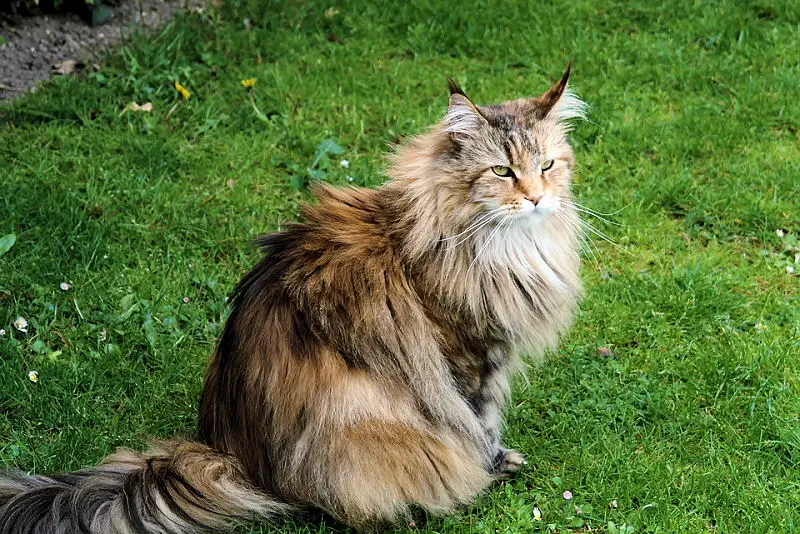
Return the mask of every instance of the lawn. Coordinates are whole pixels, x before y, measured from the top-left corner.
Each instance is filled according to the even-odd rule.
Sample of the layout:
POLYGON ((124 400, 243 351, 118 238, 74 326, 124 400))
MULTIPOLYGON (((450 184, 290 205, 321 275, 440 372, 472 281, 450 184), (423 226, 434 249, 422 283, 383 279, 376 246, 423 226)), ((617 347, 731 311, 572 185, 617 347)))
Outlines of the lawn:
MULTIPOLYGON (((0 260, 0 463, 39 473, 88 467, 118 446, 142 447, 150 436, 192 435, 203 371, 226 315, 226 294, 259 257, 250 240, 294 218, 310 175, 338 184, 380 185, 388 145, 437 121, 446 105, 445 75, 453 76, 479 104, 539 94, 573 61, 572 87, 591 105, 589 118, 572 134, 578 162, 575 190, 579 201, 617 224, 590 219, 609 241, 595 235, 582 271, 587 293, 574 327, 553 357, 518 382, 508 414, 506 444, 527 453, 530 463, 514 481, 496 486, 457 515, 416 525, 417 532, 464 534, 506 532, 800 532, 800 45, 800 3, 790 0, 601 3, 590 1, 504 4, 346 2, 342 3, 226 1, 225 8, 181 16, 156 36, 135 36, 90 72, 54 81, 32 95, 0 108, 0 236, 15 233, 17 241, 0 260), (153 103, 152 112, 122 110, 132 101, 153 103), (327 139, 344 150, 318 157, 327 139), (30 323, 26 334, 11 325, 19 315, 30 323), (177 80, 192 94, 187 101, 174 88, 177 80), (255 78, 249 91, 239 81, 255 78)), ((248 531, 292 533, 344 532, 329 521, 299 517, 248 531)))

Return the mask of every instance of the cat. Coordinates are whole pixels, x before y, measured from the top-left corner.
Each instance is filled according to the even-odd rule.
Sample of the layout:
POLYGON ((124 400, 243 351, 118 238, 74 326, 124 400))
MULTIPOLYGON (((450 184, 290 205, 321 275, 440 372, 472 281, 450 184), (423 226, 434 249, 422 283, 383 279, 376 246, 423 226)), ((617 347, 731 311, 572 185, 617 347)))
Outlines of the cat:
POLYGON ((562 78, 538 98, 519 99, 492 106, 476 106, 451 79, 448 109, 441 122, 397 149, 390 157, 389 180, 377 189, 315 185, 316 204, 303 207, 303 220, 258 240, 266 255, 235 287, 230 314, 209 367, 201 397, 198 442, 175 440, 156 444, 149 452, 116 451, 94 468, 50 477, 8 473, 0 477, 0 533, 184 533, 232 528, 238 521, 262 519, 310 506, 360 530, 399 520, 416 508, 443 515, 470 501, 495 480, 511 476, 524 461, 522 455, 501 445, 502 408, 509 394, 509 379, 520 367, 520 353, 542 356, 569 326, 582 292, 579 276, 579 221, 569 188, 575 159, 567 138, 571 119, 584 117, 585 104, 568 89, 569 65, 562 78))

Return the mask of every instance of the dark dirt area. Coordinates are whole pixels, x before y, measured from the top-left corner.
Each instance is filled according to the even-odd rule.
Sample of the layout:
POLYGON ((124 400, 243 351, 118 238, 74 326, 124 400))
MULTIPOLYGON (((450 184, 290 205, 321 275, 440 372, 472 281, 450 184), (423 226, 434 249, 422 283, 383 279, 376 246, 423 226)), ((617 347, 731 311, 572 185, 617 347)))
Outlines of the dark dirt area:
POLYGON ((35 91, 40 82, 58 74, 88 65, 108 49, 141 30, 152 30, 164 25, 178 10, 186 8, 186 0, 127 0, 114 7, 113 16, 104 25, 92 27, 74 13, 15 16, 0 13, 0 100, 10 100, 31 91, 35 91))

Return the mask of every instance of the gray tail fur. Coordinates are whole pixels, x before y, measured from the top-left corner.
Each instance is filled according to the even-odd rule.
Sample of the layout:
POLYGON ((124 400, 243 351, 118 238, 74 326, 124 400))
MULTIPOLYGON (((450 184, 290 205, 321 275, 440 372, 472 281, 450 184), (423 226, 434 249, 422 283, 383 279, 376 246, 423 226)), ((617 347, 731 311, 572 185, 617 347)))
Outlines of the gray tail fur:
POLYGON ((256 488, 248 481, 238 460, 199 443, 183 441, 161 443, 145 453, 121 450, 105 458, 98 467, 54 476, 37 476, 18 473, 0 473, 0 534, 181 534, 232 529, 240 521, 263 519, 288 510, 290 505, 280 503, 256 488))

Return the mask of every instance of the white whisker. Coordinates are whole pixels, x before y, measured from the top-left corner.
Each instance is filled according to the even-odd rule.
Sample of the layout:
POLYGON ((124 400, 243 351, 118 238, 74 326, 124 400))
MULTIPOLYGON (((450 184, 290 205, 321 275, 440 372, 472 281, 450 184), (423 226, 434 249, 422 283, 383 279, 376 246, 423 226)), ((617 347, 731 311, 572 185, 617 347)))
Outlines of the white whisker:
POLYGON ((612 239, 592 225, 586 221, 581 220, 581 224, 592 233, 609 243, 620 250, 628 254, 632 254, 632 253, 612 240, 612 239))
POLYGON ((497 219, 503 215, 501 211, 494 216, 486 220, 476 228, 467 235, 457 242, 451 245, 455 247, 465 242, 474 235, 487 225, 493 221, 497 219))
POLYGON ((607 219, 594 211, 583 207, 573 202, 562 200, 563 203, 568 205, 577 211, 591 216, 596 218, 608 224, 615 225, 621 227, 625 225, 607 219))
MULTIPOLYGON (((591 257, 592 262, 597 270, 600 271, 604 266, 602 262, 595 253, 595 249, 599 255, 600 252, 591 240, 587 237, 586 233, 579 224, 575 231, 580 241, 580 250, 586 255, 591 257)), ((569 221, 561 210, 554 212, 556 218, 568 226, 571 225, 569 221)))
POLYGON ((589 211, 596 215, 607 217, 613 216, 621 212, 633 204, 633 200, 621 208, 613 212, 609 213, 605 213, 594 210, 588 207, 583 205, 573 199, 568 201, 574 205, 580 207, 589 211))
MULTIPOLYGON (((603 266, 602 262, 597 255, 601 255, 595 244, 588 238, 586 233, 580 225, 576 228, 576 233, 580 241, 580 245, 581 251, 590 256, 598 272, 603 266), (597 250, 597 254, 595 254, 595 250, 597 250)), ((563 215, 560 216, 566 223, 566 219, 563 219, 563 215)))
POLYGON ((497 226, 490 234, 483 246, 476 255, 472 261, 467 271, 468 276, 473 267, 480 256, 491 242, 491 241, 495 235, 509 219, 511 215, 506 215, 500 222, 497 226))
POLYGON ((493 210, 486 213, 479 215, 476 220, 471 222, 467 229, 460 233, 453 236, 446 237, 442 237, 439 241, 446 241, 458 238, 486 221, 496 217, 502 214, 499 210, 493 210))

